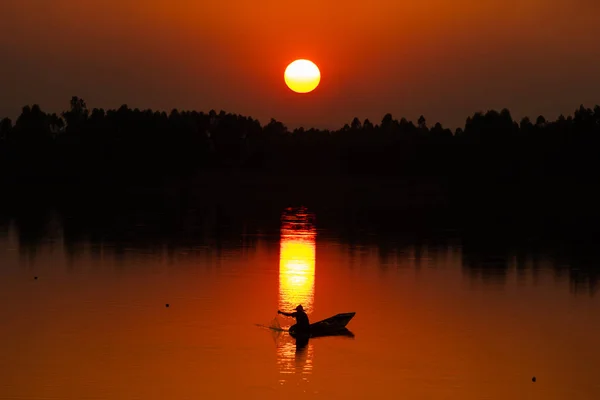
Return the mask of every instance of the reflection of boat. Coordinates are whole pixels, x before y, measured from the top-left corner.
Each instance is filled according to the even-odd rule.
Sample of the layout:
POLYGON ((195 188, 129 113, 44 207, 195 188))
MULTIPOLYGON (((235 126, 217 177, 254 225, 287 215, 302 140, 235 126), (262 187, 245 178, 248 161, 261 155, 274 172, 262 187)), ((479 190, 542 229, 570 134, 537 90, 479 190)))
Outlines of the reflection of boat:
POLYGON ((326 336, 344 336, 355 337, 346 327, 350 320, 355 316, 355 312, 351 312, 349 313, 341 313, 321 321, 311 324, 308 334, 301 332, 296 332, 293 325, 290 329, 289 332, 292 337, 307 336, 312 338, 326 336))

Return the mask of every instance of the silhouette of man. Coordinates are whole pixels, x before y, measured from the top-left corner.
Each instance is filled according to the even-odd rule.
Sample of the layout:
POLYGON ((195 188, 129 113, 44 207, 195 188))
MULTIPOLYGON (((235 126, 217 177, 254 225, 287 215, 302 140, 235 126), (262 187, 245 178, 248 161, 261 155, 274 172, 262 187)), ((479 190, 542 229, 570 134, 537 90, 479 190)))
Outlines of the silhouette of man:
POLYGON ((292 317, 296 319, 296 324, 290 327, 290 331, 303 332, 308 332, 310 324, 309 319, 307 315, 303 309, 302 305, 298 305, 295 312, 289 313, 283 312, 278 309, 278 313, 285 316, 292 317))

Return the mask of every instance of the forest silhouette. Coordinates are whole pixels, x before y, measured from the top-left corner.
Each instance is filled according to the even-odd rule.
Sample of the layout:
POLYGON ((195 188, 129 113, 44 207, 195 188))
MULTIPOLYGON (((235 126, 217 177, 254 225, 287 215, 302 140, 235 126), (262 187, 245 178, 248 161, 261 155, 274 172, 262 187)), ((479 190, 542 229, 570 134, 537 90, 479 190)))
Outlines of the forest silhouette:
POLYGON ((565 180, 583 182, 597 175, 600 168, 600 160, 596 152, 600 139, 600 105, 592 109, 581 106, 570 116, 550 121, 539 115, 534 121, 524 117, 518 124, 508 110, 479 112, 467 118, 464 127, 452 131, 437 123, 430 125, 422 115, 416 123, 386 114, 379 123, 355 119, 338 130, 298 129, 290 130, 282 123, 273 119, 265 125, 250 117, 222 112, 171 111, 170 113, 133 109, 125 105, 116 110, 89 109, 83 99, 73 96, 68 110, 59 115, 46 113, 37 105, 25 106, 14 124, 7 117, 0 121, 0 150, 1 174, 4 179, 19 181, 28 180, 58 181, 71 179, 89 181, 108 179, 150 180, 172 176, 190 175, 202 170, 276 171, 281 174, 367 174, 398 177, 447 179, 495 184, 565 180))
POLYGON ((367 180, 367 186, 344 197, 362 198, 366 204, 374 200, 396 202, 397 192, 410 190, 414 194, 397 201, 410 201, 415 205, 429 203, 483 211, 505 209, 512 214, 538 212, 544 215, 596 214, 600 195, 596 189, 600 163, 597 153, 600 142, 600 107, 586 108, 582 105, 571 115, 550 122, 540 115, 533 121, 525 117, 517 124, 508 110, 479 112, 467 118, 464 127, 452 131, 437 123, 430 127, 422 115, 415 124, 403 118, 397 120, 388 112, 378 124, 355 119, 336 131, 298 128, 291 131, 282 123, 273 119, 264 126, 254 118, 223 112, 170 111, 170 113, 133 109, 124 105, 115 110, 89 109, 82 98, 72 97, 68 110, 59 115, 46 113, 37 105, 25 106, 14 124, 7 118, 0 120, 0 180, 9 185, 61 184, 77 188, 108 184, 125 186, 170 184, 202 175, 219 186, 208 191, 227 190, 250 182, 249 177, 261 177, 263 184, 279 183, 278 191, 292 191, 300 177, 310 177, 302 189, 302 194, 312 191, 322 199, 328 189, 332 199, 341 192, 332 189, 344 179, 354 186, 359 179, 367 180), (386 193, 380 179, 392 180, 395 193, 386 193), (232 171, 246 178, 231 178, 232 171))

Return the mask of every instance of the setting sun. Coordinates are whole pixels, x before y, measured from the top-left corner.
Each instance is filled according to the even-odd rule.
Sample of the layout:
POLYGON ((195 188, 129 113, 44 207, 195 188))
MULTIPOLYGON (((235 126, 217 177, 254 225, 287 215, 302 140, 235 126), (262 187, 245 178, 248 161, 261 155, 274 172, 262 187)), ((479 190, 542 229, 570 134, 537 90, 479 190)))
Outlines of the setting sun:
POLYGON ((308 60, 300 59, 289 64, 284 73, 284 78, 287 85, 292 91, 299 93, 307 93, 312 91, 319 85, 321 76, 319 68, 312 62, 308 60))

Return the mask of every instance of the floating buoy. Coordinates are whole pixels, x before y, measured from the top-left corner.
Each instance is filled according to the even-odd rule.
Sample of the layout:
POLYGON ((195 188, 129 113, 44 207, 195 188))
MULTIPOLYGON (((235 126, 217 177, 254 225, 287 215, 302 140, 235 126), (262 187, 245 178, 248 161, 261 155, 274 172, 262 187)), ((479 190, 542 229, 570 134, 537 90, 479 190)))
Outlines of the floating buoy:
POLYGON ((167 304, 164 306, 168 308, 169 307, 169 303, 165 303, 167 304))
POLYGON ((39 278, 36 276, 35 275, 34 280, 37 280, 39 278))
POLYGON ((532 376, 532 382, 534 382, 535 383, 537 379, 536 379, 535 375, 533 378, 532 376))

